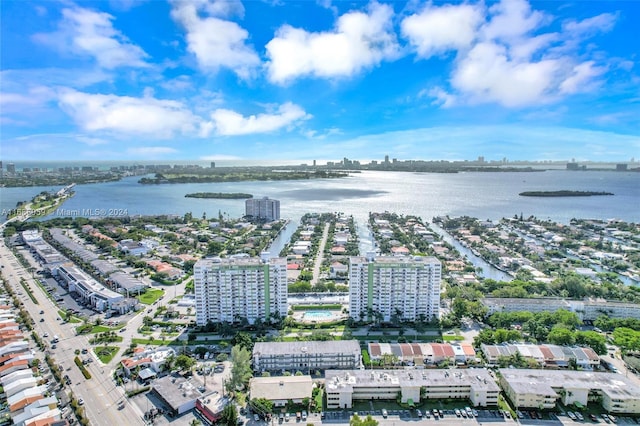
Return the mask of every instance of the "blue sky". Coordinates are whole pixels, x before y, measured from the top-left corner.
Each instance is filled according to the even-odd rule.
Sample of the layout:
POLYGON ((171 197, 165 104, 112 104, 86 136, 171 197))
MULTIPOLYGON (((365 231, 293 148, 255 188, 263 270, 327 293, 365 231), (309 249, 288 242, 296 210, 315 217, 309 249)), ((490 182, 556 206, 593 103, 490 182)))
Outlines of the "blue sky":
POLYGON ((82 2, 5 0, 0 5, 0 119, 1 131, 0 160, 151 160, 298 159, 302 160, 381 159, 387 154, 400 159, 496 159, 627 161, 640 158, 640 1, 549 1, 503 0, 498 2, 350 1, 119 0, 82 2))

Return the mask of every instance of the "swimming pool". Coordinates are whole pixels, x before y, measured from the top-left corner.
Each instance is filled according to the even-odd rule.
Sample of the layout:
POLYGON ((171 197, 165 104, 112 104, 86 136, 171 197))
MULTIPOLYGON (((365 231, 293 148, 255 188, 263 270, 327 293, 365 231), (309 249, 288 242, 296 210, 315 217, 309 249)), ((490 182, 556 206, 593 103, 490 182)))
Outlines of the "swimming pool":
POLYGON ((333 317, 332 313, 328 311, 306 311, 303 317, 306 319, 328 319, 333 317))

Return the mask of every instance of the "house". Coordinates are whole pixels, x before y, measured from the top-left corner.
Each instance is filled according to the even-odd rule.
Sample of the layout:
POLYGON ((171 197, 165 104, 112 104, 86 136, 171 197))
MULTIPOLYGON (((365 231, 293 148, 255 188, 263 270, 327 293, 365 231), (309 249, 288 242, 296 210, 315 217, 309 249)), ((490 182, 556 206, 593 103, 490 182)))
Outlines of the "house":
POLYGON ((344 279, 347 277, 348 273, 348 266, 343 264, 339 262, 333 262, 330 266, 329 273, 329 277, 333 279, 339 278, 340 279, 344 279))

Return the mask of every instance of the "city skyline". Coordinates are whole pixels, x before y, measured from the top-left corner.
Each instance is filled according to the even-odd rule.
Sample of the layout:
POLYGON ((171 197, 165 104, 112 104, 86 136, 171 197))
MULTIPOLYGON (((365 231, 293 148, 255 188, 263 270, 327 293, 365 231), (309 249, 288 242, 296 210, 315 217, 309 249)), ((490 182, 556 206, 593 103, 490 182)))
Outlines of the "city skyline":
POLYGON ((640 4, 633 2, 529 2, 522 0, 459 3, 335 2, 146 1, 115 2, 4 2, 1 11, 0 157, 6 161, 172 161, 301 160, 353 158, 380 159, 389 154, 399 159, 464 160, 483 156, 487 159, 626 162, 640 156, 640 76, 633 42, 640 4))

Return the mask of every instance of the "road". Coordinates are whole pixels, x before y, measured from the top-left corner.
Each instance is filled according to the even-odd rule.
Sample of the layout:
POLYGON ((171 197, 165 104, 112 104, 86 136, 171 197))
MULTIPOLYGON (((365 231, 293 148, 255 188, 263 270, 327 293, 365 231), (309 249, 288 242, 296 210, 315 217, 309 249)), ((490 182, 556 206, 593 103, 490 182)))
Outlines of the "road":
MULTIPOLYGON (((47 296, 44 291, 21 265, 10 250, 4 245, 4 241, 0 239, 0 263, 3 275, 8 281, 35 322, 34 330, 47 344, 49 353, 64 370, 63 375, 68 375, 72 383, 66 389, 72 391, 76 398, 81 398, 85 401, 84 406, 86 414, 92 425, 111 426, 115 424, 135 425, 144 423, 141 412, 127 403, 122 411, 117 408, 117 402, 125 397, 123 389, 115 386, 115 382, 111 379, 113 366, 117 363, 113 360, 111 365, 102 367, 97 359, 87 367, 93 377, 87 381, 73 361, 76 349, 90 348, 87 336, 76 335, 75 327, 80 324, 64 323, 58 314, 58 308, 47 296), (33 303, 20 284, 20 278, 24 278, 28 283, 38 304, 33 303), (60 340, 53 350, 51 340, 56 334, 60 340)), ((44 359, 44 353, 36 353, 36 357, 44 359)), ((83 355, 84 358, 93 355, 83 355)))
POLYGON ((317 283, 320 276, 320 271, 324 258, 324 250, 327 242, 330 225, 329 223, 326 223, 323 231, 322 238, 319 244, 317 255, 314 263, 313 274, 310 284, 313 288, 317 283))

